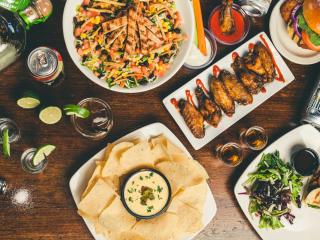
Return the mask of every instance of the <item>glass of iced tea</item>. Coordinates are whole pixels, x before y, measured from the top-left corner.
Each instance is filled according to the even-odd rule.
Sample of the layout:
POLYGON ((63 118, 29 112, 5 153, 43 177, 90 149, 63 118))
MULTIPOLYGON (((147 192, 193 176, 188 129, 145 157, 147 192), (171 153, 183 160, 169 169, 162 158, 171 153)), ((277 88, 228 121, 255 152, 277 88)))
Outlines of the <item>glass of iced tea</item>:
POLYGON ((217 158, 224 162, 225 164, 229 166, 234 167, 240 164, 242 161, 244 157, 243 150, 239 144, 232 142, 231 142, 224 145, 221 145, 216 148, 216 152, 217 158))
POLYGON ((240 132, 240 142, 242 146, 253 150, 260 150, 264 148, 267 145, 268 141, 268 137, 265 129, 261 127, 257 126, 253 126, 248 129, 245 129, 240 132))

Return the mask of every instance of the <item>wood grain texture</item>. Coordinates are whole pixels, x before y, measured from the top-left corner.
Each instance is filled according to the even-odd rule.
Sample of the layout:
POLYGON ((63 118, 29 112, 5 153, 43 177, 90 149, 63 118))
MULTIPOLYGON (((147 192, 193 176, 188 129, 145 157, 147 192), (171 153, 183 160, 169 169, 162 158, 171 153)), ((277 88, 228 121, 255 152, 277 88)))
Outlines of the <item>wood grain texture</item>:
MULTIPOLYGON (((13 188, 25 187, 32 190, 33 208, 25 210, 20 210, 14 207, 10 200, 10 196, 0 196, 0 239, 11 240, 38 240, 43 239, 50 240, 63 239, 78 240, 93 239, 81 218, 77 215, 76 208, 71 196, 68 185, 69 180, 73 173, 95 153, 112 141, 144 125, 159 121, 169 127, 185 145, 194 157, 204 165, 210 176, 210 184, 217 202, 218 210, 216 217, 204 231, 194 239, 199 240, 237 240, 241 239, 250 240, 260 239, 252 228, 239 208, 233 194, 233 188, 236 181, 248 164, 259 153, 255 152, 248 152, 243 163, 238 168, 229 168, 214 158, 214 149, 217 144, 221 144, 231 141, 237 141, 240 129, 255 125, 263 126, 267 131, 271 142, 296 126, 301 112, 316 78, 320 65, 302 66, 286 61, 297 79, 199 151, 194 150, 166 110, 162 104, 162 99, 177 88, 195 76, 200 71, 193 71, 182 68, 169 82, 154 90, 146 93, 126 95, 109 91, 102 88, 89 81, 74 65, 65 48, 62 31, 62 17, 64 1, 54 0, 54 12, 46 24, 35 26, 28 34, 28 47, 26 54, 32 49, 41 45, 50 46, 59 50, 63 56, 66 70, 66 81, 56 89, 40 89, 47 101, 60 105, 68 103, 76 103, 84 98, 94 96, 105 100, 110 103, 114 114, 115 123, 111 133, 105 140, 94 142, 81 137, 73 128, 68 118, 64 117, 57 125, 49 126, 42 124, 38 119, 37 112, 20 109, 15 102, 15 98, 18 92, 26 86, 30 86, 29 79, 26 73, 24 56, 0 74, 0 117, 6 116, 15 120, 22 129, 22 140, 12 146, 12 157, 8 160, 0 156, 0 176, 6 178, 13 188), (22 171, 20 164, 20 155, 27 148, 41 145, 46 143, 56 144, 57 149, 50 158, 49 165, 43 174, 32 176, 22 171)), ((248 39, 263 30, 268 33, 270 10, 268 15, 263 18, 251 20, 252 24, 248 39)), ((211 10, 220 2, 209 0, 202 0, 203 15, 205 26, 211 10)), ((228 47, 218 45, 217 61, 240 45, 228 47)))

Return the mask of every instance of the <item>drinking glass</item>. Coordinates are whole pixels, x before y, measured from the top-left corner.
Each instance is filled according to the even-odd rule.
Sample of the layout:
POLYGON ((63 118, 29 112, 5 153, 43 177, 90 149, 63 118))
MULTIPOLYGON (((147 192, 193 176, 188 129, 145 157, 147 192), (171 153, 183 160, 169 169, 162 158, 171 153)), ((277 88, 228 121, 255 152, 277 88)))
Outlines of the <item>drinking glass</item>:
POLYGON ((9 137, 9 143, 13 143, 19 140, 20 138, 20 130, 16 123, 12 120, 8 118, 0 118, 0 144, 2 144, 3 143, 2 138, 3 134, 6 129, 8 129, 9 137))
POLYGON ((234 167, 238 165, 242 162, 244 157, 243 150, 239 144, 232 142, 231 142, 224 145, 221 145, 217 147, 216 152, 217 158, 224 162, 225 164, 229 166, 234 167))
POLYGON ((38 164, 36 165, 33 164, 33 158, 37 150, 36 148, 30 148, 23 152, 23 153, 21 157, 21 165, 23 170, 29 173, 33 174, 37 174, 42 172, 46 167, 48 163, 48 160, 45 156, 45 159, 38 164))
POLYGON ((112 128, 113 124, 113 116, 109 104, 102 100, 98 98, 86 98, 78 103, 79 106, 85 108, 90 111, 90 116, 87 118, 82 118, 72 114, 71 119, 72 123, 75 129, 83 136, 93 140, 99 140, 107 136, 112 128))
POLYGON ((260 150, 264 148, 267 145, 268 141, 268 137, 265 129, 259 126, 254 126, 247 129, 243 129, 240 133, 240 142, 243 147, 248 148, 252 150, 260 150))

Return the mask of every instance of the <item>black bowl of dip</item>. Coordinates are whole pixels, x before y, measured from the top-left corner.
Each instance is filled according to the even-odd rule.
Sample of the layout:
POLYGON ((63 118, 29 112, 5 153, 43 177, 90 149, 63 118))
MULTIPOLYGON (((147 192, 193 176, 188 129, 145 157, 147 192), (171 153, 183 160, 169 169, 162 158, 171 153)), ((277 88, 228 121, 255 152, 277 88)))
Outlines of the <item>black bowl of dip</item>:
POLYGON ((150 219, 158 216, 165 212, 168 208, 171 200, 171 189, 170 184, 167 178, 160 172, 154 169, 150 168, 144 168, 132 172, 128 174, 121 185, 121 200, 124 206, 129 213, 138 219, 150 219))
POLYGON ((319 167, 320 163, 318 154, 313 149, 309 148, 304 148, 294 153, 291 158, 291 163, 294 168, 296 172, 303 176, 310 176, 314 174, 317 170, 319 167))

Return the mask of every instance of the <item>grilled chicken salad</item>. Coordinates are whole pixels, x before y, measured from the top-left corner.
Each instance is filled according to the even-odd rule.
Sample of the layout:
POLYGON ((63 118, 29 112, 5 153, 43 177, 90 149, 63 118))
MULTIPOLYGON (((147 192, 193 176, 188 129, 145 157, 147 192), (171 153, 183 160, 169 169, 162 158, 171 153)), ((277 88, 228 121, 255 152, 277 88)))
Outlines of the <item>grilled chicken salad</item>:
POLYGON ((81 58, 82 64, 88 68, 99 78, 105 80, 110 88, 116 85, 125 88, 131 88, 151 82, 164 75, 169 68, 178 52, 182 42, 185 38, 181 29, 181 17, 179 13, 175 8, 175 4, 174 0, 84 0, 81 6, 77 8, 76 16, 74 18, 74 28, 75 44, 77 51, 81 58))

